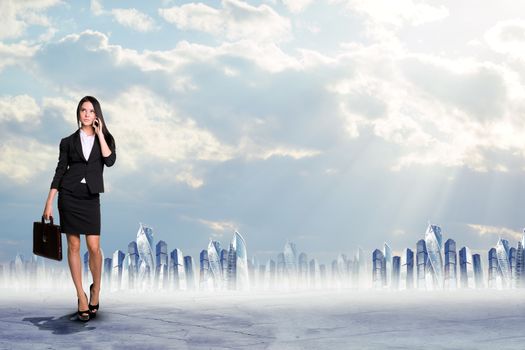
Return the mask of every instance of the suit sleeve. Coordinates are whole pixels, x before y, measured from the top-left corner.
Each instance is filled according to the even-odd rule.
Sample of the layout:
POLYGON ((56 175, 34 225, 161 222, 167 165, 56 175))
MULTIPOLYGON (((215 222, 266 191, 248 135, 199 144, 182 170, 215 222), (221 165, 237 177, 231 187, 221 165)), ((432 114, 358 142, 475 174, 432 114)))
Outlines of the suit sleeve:
POLYGON ((58 189, 60 185, 62 178, 66 171, 68 167, 68 155, 69 149, 68 144, 66 138, 61 140, 59 150, 60 148, 59 158, 54 177, 51 184, 50 188, 58 189))
POLYGON ((116 160, 116 154, 114 145, 111 149, 111 154, 107 157, 102 157, 105 165, 108 167, 110 167, 114 164, 116 160))

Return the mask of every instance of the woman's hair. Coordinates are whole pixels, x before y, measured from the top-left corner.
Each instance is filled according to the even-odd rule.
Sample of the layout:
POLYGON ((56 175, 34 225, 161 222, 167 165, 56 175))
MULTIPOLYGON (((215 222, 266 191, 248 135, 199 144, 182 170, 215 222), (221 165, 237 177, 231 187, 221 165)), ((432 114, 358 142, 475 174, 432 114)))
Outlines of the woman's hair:
POLYGON ((77 116, 77 123, 80 127, 81 124, 80 119, 80 113, 81 107, 84 102, 89 102, 93 105, 96 117, 102 121, 102 131, 105 139, 110 149, 116 149, 115 141, 113 137, 109 131, 106 123, 104 119, 100 104, 96 98, 92 96, 85 96, 79 101, 76 114, 77 116))

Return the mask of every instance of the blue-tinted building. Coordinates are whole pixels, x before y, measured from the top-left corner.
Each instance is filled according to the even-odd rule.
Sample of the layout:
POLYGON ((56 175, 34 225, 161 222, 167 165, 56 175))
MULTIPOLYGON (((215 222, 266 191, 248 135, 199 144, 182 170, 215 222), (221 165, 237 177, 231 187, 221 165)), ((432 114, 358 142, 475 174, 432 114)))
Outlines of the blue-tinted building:
POLYGON ((267 289, 271 289, 275 287, 276 279, 276 264, 274 260, 270 259, 269 259, 266 265, 265 271, 264 282, 264 288, 267 289))
POLYGON ((459 250, 460 272, 460 284, 462 288, 471 288, 469 289, 475 288, 475 278, 472 257, 471 251, 468 247, 464 247, 459 250))
POLYGON ((298 263, 298 279, 301 286, 306 286, 308 283, 308 257, 306 253, 303 252, 299 254, 298 263))
POLYGON ((426 289, 426 272, 428 261, 428 257, 425 240, 422 239, 417 242, 416 258, 417 284, 417 289, 426 289))
POLYGON ((382 289, 386 284, 386 263, 384 255, 382 251, 378 249, 375 249, 372 255, 373 264, 372 271, 372 276, 373 284, 374 288, 378 289, 382 289))
POLYGON ((483 273, 481 261, 481 258, 479 254, 473 254, 472 257, 473 267, 474 271, 475 283, 476 288, 484 288, 483 273))
POLYGON ((519 241, 517 250, 516 255, 516 286, 517 288, 521 288, 523 287, 523 283, 524 277, 523 279, 524 266, 525 260, 524 262, 523 246, 521 241, 519 241))
POLYGON ((203 290, 207 290, 211 287, 208 282, 209 282, 209 265, 208 254, 207 250, 202 250, 200 254, 200 267, 199 288, 203 290))
POLYGON ((103 274, 102 278, 103 282, 104 283, 108 286, 110 286, 111 277, 112 269, 112 258, 106 258, 102 261, 104 261, 103 270, 103 274))
POLYGON ((112 261, 111 280, 111 286, 112 290, 118 290, 121 288, 121 284, 123 267, 123 263, 125 255, 122 251, 118 250, 116 250, 113 255, 112 261))
POLYGON ((509 241, 500 238, 496 246, 496 252, 498 263, 500 273, 502 281, 502 285, 505 287, 510 287, 511 277, 510 254, 509 241))
POLYGON ((191 290, 195 289, 195 280, 194 269, 193 258, 190 256, 185 256, 184 259, 184 267, 186 278, 186 283, 187 289, 191 290))
POLYGON ((499 275, 500 275, 498 262, 497 257, 496 250, 495 248, 491 248, 488 252, 488 287, 491 288, 499 288, 498 283, 499 275))
POLYGON ((156 283, 159 288, 166 288, 168 285, 168 250, 166 242, 160 239, 156 246, 156 264, 155 279, 156 283))
POLYGON ((399 289, 412 289, 414 286, 414 253, 410 248, 406 248, 403 255, 402 254, 401 258, 399 289))
POLYGON ((392 260, 392 289, 397 290, 399 289, 400 279, 401 258, 402 257, 396 256, 394 256, 392 260))
POLYGON ((448 239, 445 243, 445 248, 444 271, 444 289, 456 289, 457 285, 457 263, 456 242, 452 239, 448 239))
POLYGON ((185 290, 187 286, 186 279, 186 270, 184 264, 184 257, 180 249, 174 249, 170 254, 169 279, 169 284, 173 289, 178 290, 185 290))

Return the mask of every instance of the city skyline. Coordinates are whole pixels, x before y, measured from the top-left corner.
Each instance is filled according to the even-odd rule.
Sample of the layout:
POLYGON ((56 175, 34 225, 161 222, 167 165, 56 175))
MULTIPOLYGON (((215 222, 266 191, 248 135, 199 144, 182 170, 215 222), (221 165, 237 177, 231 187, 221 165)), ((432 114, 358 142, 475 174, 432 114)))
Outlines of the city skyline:
MULTIPOLYGON (((103 283, 112 290, 134 289, 205 290, 299 289, 312 288, 390 289, 395 290, 413 289, 426 290, 480 289, 487 288, 497 289, 518 288, 525 287, 523 275, 525 263, 523 251, 525 240, 525 228, 522 238, 514 248, 507 240, 500 238, 483 256, 470 250, 468 246, 459 247, 453 238, 448 238, 444 244, 441 226, 429 223, 423 237, 415 245, 416 249, 405 248, 402 254, 396 255, 385 241, 382 250, 376 249, 369 255, 359 247, 353 254, 341 253, 334 257, 330 264, 319 261, 316 257, 299 250, 293 242, 287 241, 281 253, 266 260, 248 254, 247 245, 244 238, 238 231, 234 231, 229 247, 223 249, 219 241, 211 239, 206 248, 202 249, 195 263, 191 255, 185 257, 180 248, 174 248, 170 253, 168 244, 162 240, 155 241, 153 229, 140 222, 136 238, 127 245, 127 251, 117 250, 109 257, 103 257, 103 283)), ((28 260, 19 254, 6 266, 0 264, 0 276, 4 282, 19 284, 23 281, 32 285, 43 283, 47 262, 34 255, 28 260)), ((83 277, 86 283, 91 279, 88 270, 89 256, 85 251, 83 277)), ((61 265, 61 276, 67 275, 66 267, 61 265)))

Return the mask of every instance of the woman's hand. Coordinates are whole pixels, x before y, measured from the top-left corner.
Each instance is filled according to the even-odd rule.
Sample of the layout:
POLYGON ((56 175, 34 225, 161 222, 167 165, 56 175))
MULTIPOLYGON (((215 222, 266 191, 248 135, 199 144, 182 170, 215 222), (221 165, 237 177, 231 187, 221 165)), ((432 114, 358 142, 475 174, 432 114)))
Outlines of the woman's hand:
POLYGON ((97 119, 96 117, 93 123, 93 126, 97 135, 101 135, 102 133, 102 128, 103 124, 102 120, 97 117, 97 119))
POLYGON ((43 215, 45 220, 50 220, 50 216, 51 218, 52 216, 53 207, 52 204, 48 203, 46 203, 43 215))

